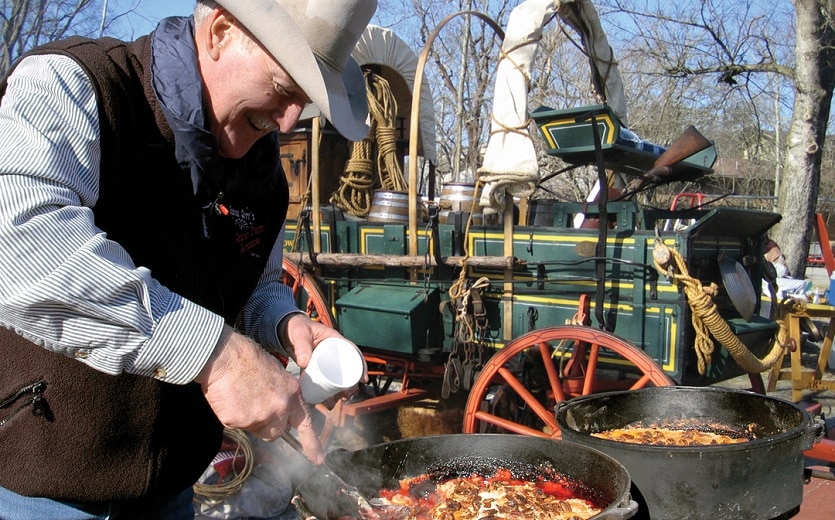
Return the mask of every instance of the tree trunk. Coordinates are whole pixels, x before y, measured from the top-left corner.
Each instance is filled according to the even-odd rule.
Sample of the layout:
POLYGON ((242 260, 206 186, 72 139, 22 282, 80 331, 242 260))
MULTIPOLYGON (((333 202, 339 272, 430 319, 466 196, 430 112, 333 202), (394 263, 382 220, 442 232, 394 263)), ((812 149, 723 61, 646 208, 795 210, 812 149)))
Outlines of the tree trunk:
POLYGON ((774 237, 784 252, 790 272, 800 276, 804 273, 812 234, 821 172, 822 150, 829 116, 833 85, 833 66, 831 45, 835 43, 830 9, 832 5, 832 0, 795 0, 796 18, 796 65, 795 84, 796 92, 791 123, 786 139, 787 145, 783 182, 781 183, 778 209, 783 218, 774 237))

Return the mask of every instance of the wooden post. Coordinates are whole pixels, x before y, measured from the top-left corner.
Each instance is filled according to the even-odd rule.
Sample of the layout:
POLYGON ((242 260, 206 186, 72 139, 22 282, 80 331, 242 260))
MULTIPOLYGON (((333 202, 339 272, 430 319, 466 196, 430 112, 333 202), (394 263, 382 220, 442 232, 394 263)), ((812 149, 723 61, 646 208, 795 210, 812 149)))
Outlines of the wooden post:
POLYGON ((312 181, 311 200, 312 217, 313 247, 315 252, 321 252, 321 229, 320 184, 320 155, 321 133, 321 117, 317 116, 312 119, 311 150, 311 175, 312 181))
MULTIPOLYGON (((505 268, 504 274, 503 307, 503 319, 502 328, 503 340, 510 342, 513 338, 512 326, 513 322, 513 298, 514 294, 513 273, 513 268, 505 268)), ((513 196, 506 192, 505 196, 504 221, 504 255, 513 257, 514 204, 513 196)))

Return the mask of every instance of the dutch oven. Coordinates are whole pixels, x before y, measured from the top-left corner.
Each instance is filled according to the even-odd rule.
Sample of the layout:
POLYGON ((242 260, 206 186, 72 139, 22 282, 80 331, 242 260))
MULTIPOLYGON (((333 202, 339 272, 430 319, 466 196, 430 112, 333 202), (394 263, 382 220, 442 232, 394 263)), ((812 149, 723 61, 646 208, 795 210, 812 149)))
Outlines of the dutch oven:
MULTIPOLYGON (((595 520, 628 519, 636 513, 638 506, 630 497, 630 480, 625 468, 611 457, 592 449, 562 440, 506 434, 453 434, 405 439, 381 444, 357 451, 335 450, 326 455, 326 465, 348 483, 356 486, 368 498, 377 497, 381 489, 398 489, 400 479, 411 478, 426 473, 438 479, 464 477, 476 474, 492 476, 497 468, 508 468, 519 478, 534 479, 542 473, 544 467, 551 467, 559 474, 578 484, 577 494, 603 508, 602 512, 594 516, 595 520)), ((356 513, 357 506, 340 493, 333 479, 327 477, 327 470, 315 471, 297 486, 294 501, 300 519, 330 520, 356 513)))
POLYGON ((728 519, 763 520, 789 517, 796 513, 802 500, 804 463, 803 451, 811 448, 822 428, 820 421, 813 421, 807 412, 791 402, 745 391, 712 387, 684 387, 669 386, 588 395, 563 402, 556 407, 556 417, 564 439, 595 449, 612 456, 626 467, 632 482, 632 496, 640 506, 635 518, 659 520, 719 520, 728 519), (700 426, 704 429, 744 436, 750 431, 754 438, 750 441, 736 444, 676 447, 633 444, 594 437, 593 433, 632 426, 700 426))

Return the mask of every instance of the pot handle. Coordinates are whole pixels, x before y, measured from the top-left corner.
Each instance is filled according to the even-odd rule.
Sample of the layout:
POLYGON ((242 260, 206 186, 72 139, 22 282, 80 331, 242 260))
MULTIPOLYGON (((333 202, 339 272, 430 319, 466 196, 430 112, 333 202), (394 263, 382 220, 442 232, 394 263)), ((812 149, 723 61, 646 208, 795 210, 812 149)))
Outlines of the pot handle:
POLYGON ((318 520, 316 516, 311 513, 307 507, 303 497, 299 495, 295 495, 291 500, 291 504, 296 508, 299 518, 303 518, 305 520, 318 520))
POLYGON ((825 424, 823 418, 820 416, 810 416, 810 419, 802 435, 801 444, 801 451, 806 451, 812 449, 813 445, 823 439, 825 428, 825 424))
POLYGON ((610 511, 607 511, 603 518, 610 519, 623 519, 623 520, 631 518, 637 513, 639 507, 638 503, 630 498, 625 506, 620 506, 615 508, 610 511))

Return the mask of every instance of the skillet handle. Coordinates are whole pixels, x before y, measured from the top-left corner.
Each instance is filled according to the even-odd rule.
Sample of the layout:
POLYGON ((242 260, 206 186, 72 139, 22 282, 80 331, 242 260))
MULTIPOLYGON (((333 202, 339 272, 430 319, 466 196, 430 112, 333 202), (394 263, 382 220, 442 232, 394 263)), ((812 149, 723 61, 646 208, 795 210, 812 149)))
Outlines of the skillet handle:
POLYGON ((599 517, 602 519, 611 520, 621 519, 625 520, 634 517, 637 512, 639 507, 638 503, 630 498, 625 506, 616 507, 610 511, 606 511, 600 515, 592 516, 592 520, 599 517))
POLYGON ((801 444, 801 451, 806 451, 812 449, 815 443, 820 442, 823 438, 825 427, 825 421, 819 416, 811 416, 802 433, 801 444))

